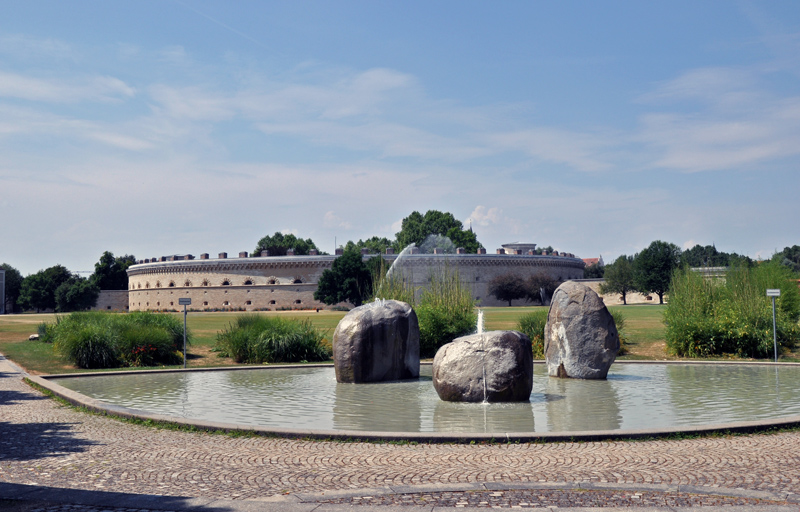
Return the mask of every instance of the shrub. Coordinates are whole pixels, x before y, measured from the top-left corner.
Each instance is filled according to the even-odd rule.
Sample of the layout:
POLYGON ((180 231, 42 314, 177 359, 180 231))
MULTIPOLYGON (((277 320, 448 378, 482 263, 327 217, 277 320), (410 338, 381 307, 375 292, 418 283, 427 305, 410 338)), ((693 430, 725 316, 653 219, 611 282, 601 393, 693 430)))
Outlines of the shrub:
MULTIPOLYGON (((42 322, 37 325, 37 332, 39 337, 39 341, 47 343, 53 343, 53 336, 54 324, 50 324, 45 322, 42 322)), ((57 317, 57 323, 59 318, 57 317)))
POLYGON ((461 282, 458 272, 446 264, 438 269, 433 270, 429 276, 429 286, 419 291, 405 280, 401 271, 388 276, 385 268, 381 268, 373 281, 375 285, 373 299, 397 300, 410 304, 414 309, 418 319, 420 332, 420 356, 424 358, 432 358, 440 347, 459 337, 476 331, 477 316, 471 290, 461 282))
POLYGON ((766 288, 781 288, 781 296, 776 303, 776 318, 779 349, 793 347, 800 339, 800 328, 797 323, 800 316, 800 295, 793 275, 789 269, 773 263, 767 262, 754 267, 736 266, 730 268, 724 280, 707 280, 697 273, 684 269, 676 273, 671 284, 670 298, 665 315, 667 349, 676 355, 688 357, 703 357, 728 354, 740 357, 770 357, 773 353, 772 312, 770 299, 765 295, 766 288))
MULTIPOLYGON (((64 317, 58 317, 56 323, 44 328, 53 342, 53 348, 66 359, 81 368, 107 368, 123 366, 150 366, 181 363, 183 357, 178 351, 183 342, 183 324, 176 316, 146 312, 140 312, 123 315, 103 312, 76 312, 64 317)), ((187 332, 187 344, 192 337, 187 332)))
MULTIPOLYGON (((154 366, 160 364, 178 364, 182 363, 182 357, 171 333, 163 328, 155 325, 131 325, 121 329, 119 333, 118 346, 120 358, 126 365, 138 367, 147 366, 154 366)), ((182 335, 180 348, 182 348, 182 335)))
POLYGON ((517 330, 523 333, 529 337, 532 344, 533 356, 536 360, 544 357, 544 335, 548 314, 548 309, 539 309, 524 315, 518 321, 517 330))
POLYGON ((100 322, 61 322, 54 336, 54 349, 78 367, 90 369, 95 368, 110 368, 119 366, 120 362, 115 349, 115 333, 110 331, 100 322))
MULTIPOLYGON (((534 359, 540 359, 544 357, 544 336, 549 310, 545 309, 539 309, 524 315, 518 321, 517 326, 517 330, 525 334, 531 339, 533 355, 534 359)), ((619 334, 620 344, 619 356, 626 352, 625 343, 627 338, 624 332, 625 324, 625 317, 621 312, 609 310, 612 316, 619 334)))
POLYGON ((621 311, 615 310, 609 310, 610 314, 611 314, 618 332, 620 347, 617 355, 624 355, 627 351, 627 334, 625 329, 626 325, 626 320, 624 315, 621 311))
POLYGON ((221 357, 231 357, 238 363, 263 363, 317 361, 329 360, 331 354, 329 346, 324 343, 323 336, 315 330, 308 320, 302 321, 273 316, 264 316, 250 314, 237 317, 236 321, 218 334, 216 348, 221 357))

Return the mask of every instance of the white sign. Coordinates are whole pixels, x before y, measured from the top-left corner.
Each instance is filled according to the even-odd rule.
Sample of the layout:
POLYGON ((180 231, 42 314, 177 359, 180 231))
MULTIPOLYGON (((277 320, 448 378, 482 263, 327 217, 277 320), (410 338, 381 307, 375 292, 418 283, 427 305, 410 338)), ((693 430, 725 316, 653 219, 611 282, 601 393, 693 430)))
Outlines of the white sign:
POLYGON ((191 305, 191 298, 179 298, 179 305, 191 305))
POLYGON ((767 289, 766 292, 766 296, 771 297, 778 297, 782 294, 780 289, 767 289))

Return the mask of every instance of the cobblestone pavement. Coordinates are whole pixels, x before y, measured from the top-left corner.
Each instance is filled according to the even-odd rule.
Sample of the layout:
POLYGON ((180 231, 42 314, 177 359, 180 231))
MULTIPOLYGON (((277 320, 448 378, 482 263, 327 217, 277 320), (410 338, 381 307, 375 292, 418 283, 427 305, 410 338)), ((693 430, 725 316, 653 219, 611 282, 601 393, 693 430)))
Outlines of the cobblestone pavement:
MULTIPOLYGON (((510 497, 515 486, 530 485, 561 487, 581 483, 630 489, 635 485, 691 486, 713 494, 755 495, 752 491, 763 491, 764 497, 794 503, 800 495, 800 432, 776 434, 658 441, 472 445, 409 445, 291 440, 275 438, 241 437, 165 430, 135 425, 59 405, 26 385, 17 370, 0 356, 0 482, 89 490, 110 490, 127 493, 214 498, 232 500, 277 498, 288 495, 316 494, 321 501, 328 498, 354 504, 353 497, 336 496, 336 492, 359 489, 384 489, 382 497, 373 499, 375 506, 388 499, 398 503, 425 486, 479 484, 510 497)), ((521 498, 507 506, 529 503, 538 492, 518 493, 521 498)), ((460 499, 439 493, 441 500, 460 499)))
POLYGON ((786 503, 750 498, 670 492, 643 492, 619 490, 575 490, 533 489, 472 492, 457 492, 390 494, 375 496, 355 497, 320 501, 326 503, 359 505, 371 507, 392 505, 413 506, 422 506, 434 503, 439 507, 506 508, 577 507, 693 507, 716 506, 750 506, 770 504, 776 505, 786 503))

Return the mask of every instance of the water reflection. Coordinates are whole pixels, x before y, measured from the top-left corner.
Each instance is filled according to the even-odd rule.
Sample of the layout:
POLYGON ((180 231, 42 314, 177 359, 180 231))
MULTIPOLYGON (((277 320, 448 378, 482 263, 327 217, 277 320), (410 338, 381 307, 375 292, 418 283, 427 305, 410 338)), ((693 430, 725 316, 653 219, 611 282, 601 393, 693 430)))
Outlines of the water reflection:
POLYGON ((617 392, 612 382, 608 380, 588 380, 576 379, 548 378, 545 388, 545 396, 553 397, 545 401, 547 412, 548 430, 553 431, 612 430, 619 429, 621 424, 621 415, 618 403, 617 392))
POLYGON ((462 433, 472 432, 489 433, 525 432, 535 432, 533 405, 530 403, 470 403, 448 402, 437 400, 434 406, 433 422, 436 426, 436 431, 462 433))
POLYGON ((783 417, 800 414, 800 401, 793 397, 793 391, 800 386, 800 368, 763 366, 624 364, 613 364, 606 381, 549 378, 541 365, 535 368, 531 402, 507 404, 471 404, 440 401, 432 385, 430 366, 422 366, 420 380, 356 385, 336 383, 333 368, 307 368, 170 373, 88 377, 57 379, 57 383, 86 395, 111 403, 155 413, 195 419, 276 428, 323 430, 499 433, 664 428, 783 417))
POLYGON ((684 366, 670 366, 666 370, 670 383, 669 392, 677 408, 676 414, 681 421, 696 417, 706 422, 737 421, 747 421, 765 418, 777 412, 781 415, 796 410, 798 399, 794 396, 797 383, 797 368, 762 365, 743 366, 739 365, 710 366, 702 365, 688 365, 684 366), (722 415, 717 411, 721 409, 725 410, 722 415))
POLYGON ((337 430, 356 430, 363 431, 372 430, 406 432, 417 432, 421 430, 422 422, 422 407, 425 401, 424 391, 427 387, 420 384, 426 381, 427 385, 432 387, 431 379, 423 377, 419 380, 410 380, 364 384, 336 383, 333 407, 333 427, 337 430))

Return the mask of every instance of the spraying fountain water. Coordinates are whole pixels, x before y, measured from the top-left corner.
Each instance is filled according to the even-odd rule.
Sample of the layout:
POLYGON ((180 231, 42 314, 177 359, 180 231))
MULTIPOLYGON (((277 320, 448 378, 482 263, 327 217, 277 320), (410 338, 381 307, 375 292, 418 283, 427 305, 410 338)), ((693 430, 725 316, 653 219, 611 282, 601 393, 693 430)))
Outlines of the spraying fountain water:
POLYGON ((386 276, 387 279, 391 279, 394 275, 396 268, 400 268, 401 263, 416 245, 413 243, 405 247, 398 255, 388 270, 386 276))

